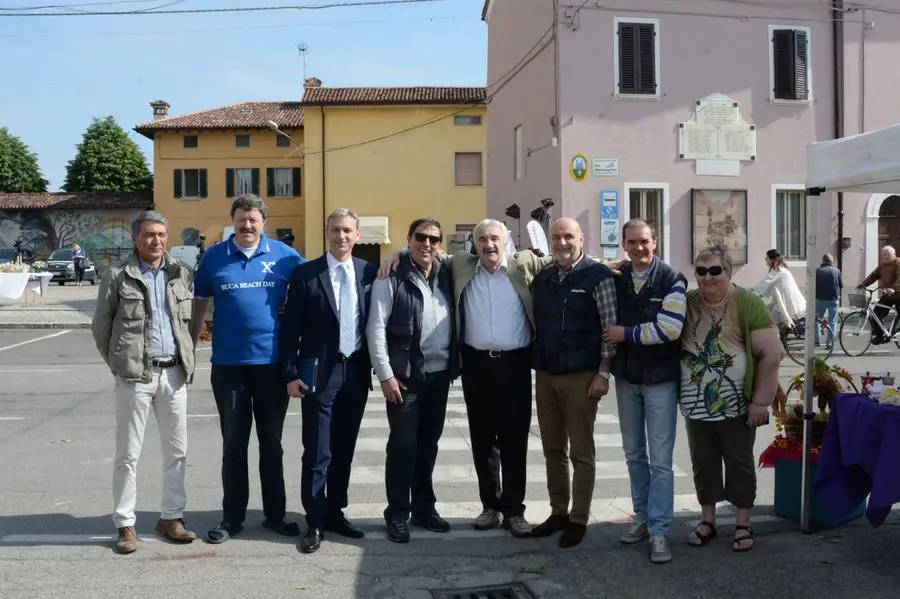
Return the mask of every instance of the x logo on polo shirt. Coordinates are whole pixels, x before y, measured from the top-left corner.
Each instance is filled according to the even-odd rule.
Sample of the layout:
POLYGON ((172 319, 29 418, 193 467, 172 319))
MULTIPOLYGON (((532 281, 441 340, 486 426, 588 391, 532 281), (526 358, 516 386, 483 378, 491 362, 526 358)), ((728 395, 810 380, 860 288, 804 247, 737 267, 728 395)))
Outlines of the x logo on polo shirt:
POLYGON ((276 263, 275 261, 266 262, 264 261, 262 262, 261 263, 263 271, 261 272, 266 273, 273 273, 272 268, 276 263))

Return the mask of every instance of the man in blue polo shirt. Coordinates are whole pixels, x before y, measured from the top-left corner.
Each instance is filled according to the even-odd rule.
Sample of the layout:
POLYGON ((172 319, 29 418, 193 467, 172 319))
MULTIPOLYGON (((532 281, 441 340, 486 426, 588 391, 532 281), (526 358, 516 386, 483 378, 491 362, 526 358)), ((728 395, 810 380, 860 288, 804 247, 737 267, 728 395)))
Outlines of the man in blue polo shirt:
POLYGON ((208 543, 223 543, 242 530, 249 498, 248 449, 252 423, 255 417, 259 447, 259 469, 265 520, 263 526, 285 536, 298 536, 300 531, 297 523, 285 523, 286 497, 283 470, 282 430, 289 401, 279 367, 280 313, 294 269, 305 260, 292 248, 263 234, 267 214, 266 204, 256 196, 247 194, 236 197, 230 209, 235 232, 230 238, 206 250, 195 276, 195 298, 191 331, 195 344, 201 331, 211 299, 214 303, 211 382, 219 415, 223 444, 222 472, 223 494, 223 515, 221 523, 206 534, 208 543))

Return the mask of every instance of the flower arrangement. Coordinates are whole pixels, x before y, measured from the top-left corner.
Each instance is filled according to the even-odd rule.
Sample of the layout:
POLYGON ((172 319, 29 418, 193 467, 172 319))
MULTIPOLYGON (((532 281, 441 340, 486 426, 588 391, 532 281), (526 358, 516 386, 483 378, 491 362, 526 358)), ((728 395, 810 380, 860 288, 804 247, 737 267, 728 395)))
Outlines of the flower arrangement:
POLYGON ((16 273, 16 274, 29 272, 29 266, 25 264, 13 263, 7 263, 5 264, 0 264, 0 273, 16 273))
MULTIPOLYGON (((825 433, 829 414, 837 397, 842 393, 848 390, 858 391, 851 374, 845 369, 836 365, 832 365, 816 357, 813 364, 813 394, 817 399, 818 410, 812 422, 812 446, 820 445, 825 433)), ((776 418, 776 428, 783 437, 791 441, 802 443, 803 429, 803 414, 804 408, 802 399, 805 395, 806 387, 805 372, 793 377, 787 390, 783 393, 780 388, 772 407, 776 418), (802 400, 788 404, 788 396, 796 390, 802 400)))
POLYGON ((48 263, 42 260, 38 260, 31 264, 31 272, 42 272, 48 270, 48 263))

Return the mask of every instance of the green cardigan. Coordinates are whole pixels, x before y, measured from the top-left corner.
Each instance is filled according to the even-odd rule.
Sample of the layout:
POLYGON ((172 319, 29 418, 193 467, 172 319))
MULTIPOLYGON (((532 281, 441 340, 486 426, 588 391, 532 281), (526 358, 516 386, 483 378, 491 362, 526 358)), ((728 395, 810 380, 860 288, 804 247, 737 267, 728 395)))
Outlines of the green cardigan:
MULTIPOLYGON (((748 399, 752 398, 755 385, 756 360, 752 351, 751 332, 771 327, 773 323, 765 303, 761 298, 751 291, 736 285, 734 287, 737 300, 739 324, 742 330, 747 358, 747 364, 743 386, 748 399)), ((694 289, 685 294, 688 304, 697 298, 700 290, 694 289)))

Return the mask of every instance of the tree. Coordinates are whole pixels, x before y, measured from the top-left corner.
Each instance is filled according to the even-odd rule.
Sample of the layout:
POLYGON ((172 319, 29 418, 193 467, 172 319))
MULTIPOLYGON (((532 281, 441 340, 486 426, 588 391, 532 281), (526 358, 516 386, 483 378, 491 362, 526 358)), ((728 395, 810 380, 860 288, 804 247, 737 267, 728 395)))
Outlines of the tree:
POLYGON ((146 159, 138 146, 116 122, 112 115, 101 119, 95 119, 85 132, 82 141, 77 147, 76 156, 68 163, 64 189, 69 192, 92 191, 141 191, 150 189, 152 185, 152 175, 147 165, 146 159))
POLYGON ((0 127, 0 192, 12 193, 47 192, 48 181, 44 179, 38 163, 37 157, 22 140, 13 135, 4 127, 0 127))

